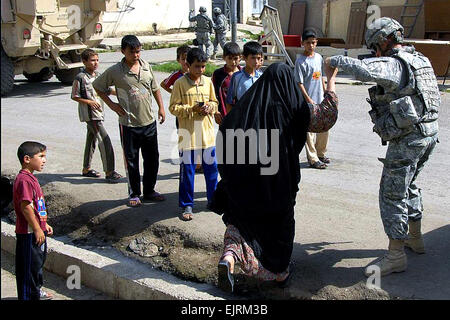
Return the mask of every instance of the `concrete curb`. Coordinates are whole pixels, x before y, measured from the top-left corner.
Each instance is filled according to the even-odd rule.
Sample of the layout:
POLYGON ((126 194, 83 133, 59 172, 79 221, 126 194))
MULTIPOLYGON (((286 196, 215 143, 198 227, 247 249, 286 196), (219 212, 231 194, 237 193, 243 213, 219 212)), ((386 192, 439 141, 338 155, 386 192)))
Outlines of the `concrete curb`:
MULTIPOLYGON (((100 291, 117 299, 136 300, 216 300, 233 299, 233 297, 226 295, 218 288, 209 284, 202 284, 181 280, 170 274, 154 269, 150 266, 125 256, 113 248, 96 248, 88 250, 63 243, 69 239, 62 237, 57 239, 47 238, 48 252, 47 258, 44 268, 51 272, 66 278, 72 274, 67 272, 69 266, 77 265, 80 269, 81 284, 100 291)), ((15 255, 16 240, 15 235, 15 226, 1 221, 1 249, 15 255)))

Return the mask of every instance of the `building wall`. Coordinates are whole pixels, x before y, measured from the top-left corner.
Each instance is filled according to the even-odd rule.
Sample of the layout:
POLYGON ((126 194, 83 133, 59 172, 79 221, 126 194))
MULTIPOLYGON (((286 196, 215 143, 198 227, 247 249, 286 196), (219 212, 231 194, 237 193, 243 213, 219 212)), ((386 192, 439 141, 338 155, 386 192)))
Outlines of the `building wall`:
POLYGON ((247 21, 252 15, 252 1, 254 0, 237 0, 240 1, 240 20, 237 22, 242 23, 244 23, 244 25, 247 21))
MULTIPOLYGON (((305 28, 314 28, 322 37, 322 30, 323 12, 322 8, 325 6, 322 4, 327 2, 324 0, 306 0, 301 2, 307 2, 305 20, 305 28)), ((277 9, 279 13, 280 19, 280 23, 282 28, 283 34, 287 34, 288 32, 290 16, 291 4, 296 0, 269 0, 268 5, 273 7, 277 9)))
MULTIPOLYGON (((158 30, 165 30, 179 28, 187 28, 193 25, 188 21, 189 12, 192 8, 197 15, 199 11, 200 6, 205 6, 207 9, 207 15, 212 17, 212 0, 118 0, 119 6, 119 12, 108 12, 104 13, 103 24, 105 36, 118 36, 129 33, 133 33, 142 34, 153 30, 152 24, 156 22, 158 30), (126 9, 132 6, 133 10, 126 9)), ((239 23, 246 23, 248 18, 252 15, 252 0, 238 0, 240 3, 240 18, 239 23)))
POLYGON ((186 28, 190 26, 188 18, 191 8, 197 13, 201 5, 207 8, 207 14, 211 16, 212 1, 210 0, 126 0, 119 0, 119 12, 108 12, 103 15, 105 36, 110 36, 119 35, 127 33, 143 33, 153 31, 152 23, 156 23, 158 30, 166 30, 176 28, 186 28), (135 9, 125 12, 127 4, 135 9))
MULTIPOLYGON (((332 0, 330 3, 330 11, 329 38, 341 38, 345 40, 347 36, 347 30, 350 13, 351 3, 354 2, 360 2, 362 1, 348 0, 332 0)), ((423 7, 417 20, 413 33, 412 32, 411 38, 423 38, 424 34, 424 20, 423 7)), ((368 5, 377 5, 380 7, 384 7, 403 6, 406 0, 371 0, 368 5)), ((326 1, 323 7, 323 17, 326 16, 326 1)), ((325 17, 322 26, 325 31, 325 17)))
MULTIPOLYGON (((362 2, 359 0, 329 0, 330 4, 330 18, 328 38, 338 38, 346 40, 348 23, 351 5, 352 2, 362 2)), ((326 21, 326 8, 327 0, 304 0, 307 4, 305 20, 305 28, 312 28, 316 30, 321 37, 324 36, 326 21)), ((278 9, 280 17, 280 21, 284 35, 287 34, 289 24, 291 4, 297 0, 269 0, 269 5, 278 9)), ((423 38, 424 32, 424 15, 422 9, 419 15, 413 32, 410 38, 423 38)), ((388 6, 403 6, 406 0, 370 0, 369 5, 377 5, 381 7, 388 6)))

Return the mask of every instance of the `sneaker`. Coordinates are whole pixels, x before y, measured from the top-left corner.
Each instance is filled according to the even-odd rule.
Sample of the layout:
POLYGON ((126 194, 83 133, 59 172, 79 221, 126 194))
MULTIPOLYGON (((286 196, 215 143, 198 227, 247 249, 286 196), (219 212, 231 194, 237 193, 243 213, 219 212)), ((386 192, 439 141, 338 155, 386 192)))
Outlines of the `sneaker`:
POLYGON ((53 295, 52 294, 45 291, 41 289, 40 290, 40 300, 51 300, 53 299, 53 295))

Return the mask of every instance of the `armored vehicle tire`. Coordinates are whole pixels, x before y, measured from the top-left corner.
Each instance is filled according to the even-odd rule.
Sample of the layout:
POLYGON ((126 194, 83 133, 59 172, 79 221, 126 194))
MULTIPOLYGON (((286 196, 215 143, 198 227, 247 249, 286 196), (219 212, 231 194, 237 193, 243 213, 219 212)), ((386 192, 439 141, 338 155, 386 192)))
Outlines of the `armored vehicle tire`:
POLYGON ((78 68, 73 68, 75 69, 61 70, 62 69, 55 71, 55 75, 60 82, 67 85, 71 85, 73 82, 73 81, 77 75, 80 71, 80 69, 78 68))
POLYGON ((6 54, 2 46, 1 51, 1 94, 2 96, 7 94, 13 89, 14 83, 14 66, 12 62, 8 56, 6 54))
POLYGON ((26 77, 28 81, 33 82, 37 82, 46 81, 53 77, 53 72, 51 72, 49 68, 43 68, 40 72, 36 73, 27 73, 25 72, 22 74, 26 77))
MULTIPOLYGON (((55 71, 55 75, 60 82, 67 85, 72 85, 73 81, 80 71, 80 68, 75 68, 71 69, 58 69, 55 71)), ((69 54, 61 56, 61 58, 64 62, 68 64, 81 61, 81 55, 77 54, 73 52, 70 52, 69 54)))

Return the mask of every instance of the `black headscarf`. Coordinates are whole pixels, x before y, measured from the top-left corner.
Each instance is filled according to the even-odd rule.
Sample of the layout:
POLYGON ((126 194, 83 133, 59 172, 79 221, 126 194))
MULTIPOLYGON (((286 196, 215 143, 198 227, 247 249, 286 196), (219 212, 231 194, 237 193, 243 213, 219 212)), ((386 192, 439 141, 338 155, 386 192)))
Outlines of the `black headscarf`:
POLYGON ((306 141, 306 134, 310 119, 310 111, 294 79, 293 70, 284 64, 276 63, 269 66, 264 73, 243 96, 224 119, 217 133, 223 137, 223 144, 218 136, 217 142, 218 167, 221 177, 210 208, 218 214, 223 214, 223 221, 237 227, 265 268, 276 273, 285 271, 290 261, 295 230, 294 209, 296 195, 300 178, 299 155, 306 141), (273 162, 276 153, 278 157, 278 171, 272 175, 261 175, 261 169, 271 167, 262 163, 259 157, 256 164, 251 164, 249 158, 253 145, 246 144, 244 150, 238 148, 236 139, 227 138, 226 132, 230 129, 235 130, 241 129, 245 132, 252 128, 258 133, 263 129, 268 129, 267 139, 273 162), (279 129, 279 152, 270 144, 270 129, 279 129), (234 161, 226 163, 230 145, 234 148, 234 161), (237 159, 242 152, 246 153, 245 164, 237 164, 237 159))

